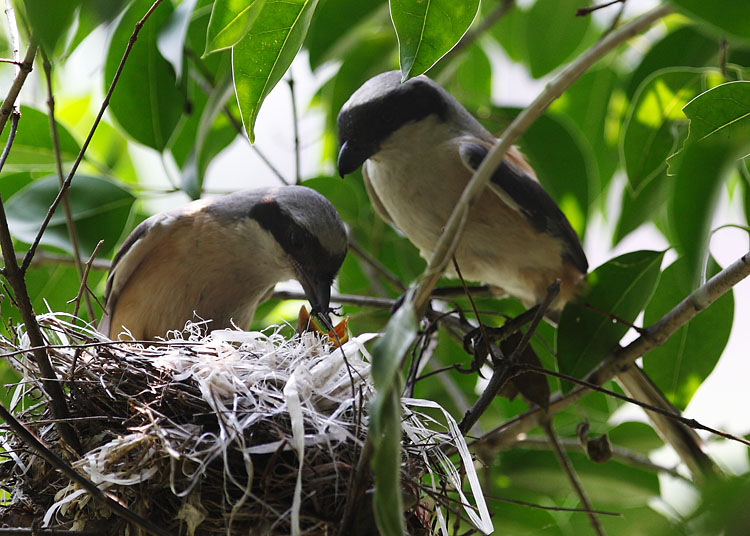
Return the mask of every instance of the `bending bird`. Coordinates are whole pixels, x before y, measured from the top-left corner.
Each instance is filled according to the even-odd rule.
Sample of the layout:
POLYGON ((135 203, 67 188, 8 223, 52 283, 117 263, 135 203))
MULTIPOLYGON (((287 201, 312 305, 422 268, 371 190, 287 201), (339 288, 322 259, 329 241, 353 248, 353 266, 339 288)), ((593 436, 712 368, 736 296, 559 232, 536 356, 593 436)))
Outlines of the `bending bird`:
POLYGON ((348 242, 345 228, 336 210, 326 198, 313 190, 299 185, 246 190, 222 196, 194 201, 179 209, 154 215, 143 222, 129 235, 113 259, 105 295, 105 312, 98 330, 114 339, 124 332, 138 341, 164 337, 168 330, 182 330, 188 320, 207 320, 211 329, 229 328, 234 324, 247 330, 258 305, 270 296, 276 283, 294 278, 300 282, 315 314, 328 318, 331 285, 345 257, 348 242))

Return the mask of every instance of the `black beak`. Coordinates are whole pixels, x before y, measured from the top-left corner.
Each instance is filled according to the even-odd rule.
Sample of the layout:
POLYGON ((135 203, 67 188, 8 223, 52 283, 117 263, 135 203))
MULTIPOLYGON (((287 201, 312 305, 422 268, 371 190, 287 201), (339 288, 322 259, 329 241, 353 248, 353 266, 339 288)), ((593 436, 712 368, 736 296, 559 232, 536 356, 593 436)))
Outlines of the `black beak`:
POLYGON ((344 176, 353 172, 363 164, 367 159, 378 151, 379 147, 375 144, 365 143, 367 144, 356 144, 350 141, 345 141, 342 145, 338 156, 337 165, 339 175, 343 178, 344 176))
POLYGON ((330 326, 331 322, 328 314, 330 303, 331 286, 328 278, 320 278, 301 271, 298 275, 298 279, 303 287, 304 293, 311 305, 311 315, 321 319, 326 326, 330 326))

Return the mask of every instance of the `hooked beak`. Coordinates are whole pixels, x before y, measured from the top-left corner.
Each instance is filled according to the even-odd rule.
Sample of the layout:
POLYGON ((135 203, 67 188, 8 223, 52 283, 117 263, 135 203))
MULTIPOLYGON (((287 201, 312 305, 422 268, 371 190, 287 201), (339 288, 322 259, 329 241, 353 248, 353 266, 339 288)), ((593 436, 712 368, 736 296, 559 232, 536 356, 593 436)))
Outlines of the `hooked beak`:
POLYGON ((311 305, 311 315, 317 317, 327 327, 332 326, 330 318, 328 314, 330 303, 331 286, 327 279, 318 277, 298 269, 298 279, 302 286, 306 297, 311 305))
POLYGON ((376 144, 368 143, 360 145, 354 143, 350 141, 345 141, 342 145, 338 156, 337 167, 339 174, 342 178, 346 175, 352 173, 358 168, 371 156, 377 152, 379 148, 376 144))

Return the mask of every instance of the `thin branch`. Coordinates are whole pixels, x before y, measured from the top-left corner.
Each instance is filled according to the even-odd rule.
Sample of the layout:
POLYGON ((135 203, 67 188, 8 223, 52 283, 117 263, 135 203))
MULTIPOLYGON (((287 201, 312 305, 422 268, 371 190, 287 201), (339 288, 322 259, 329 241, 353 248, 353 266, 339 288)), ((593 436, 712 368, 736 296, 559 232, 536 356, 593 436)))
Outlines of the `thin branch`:
MULTIPOLYGON (((587 376, 586 381, 593 385, 601 385, 632 364, 637 359, 652 349, 662 345, 681 327, 731 289, 736 284, 750 275, 750 251, 740 259, 717 274, 692 293, 658 321, 645 329, 645 333, 628 345, 613 352, 595 369, 587 376)), ((515 441, 518 436, 539 425, 544 414, 538 407, 515 417, 499 426, 472 444, 476 447, 495 449, 515 441)), ((549 415, 554 414, 570 406, 590 391, 591 387, 576 387, 566 395, 556 395, 550 402, 549 415)))
POLYGON ((147 532, 159 536, 169 536, 169 533, 134 512, 97 487, 94 483, 79 473, 55 453, 48 448, 45 444, 0 403, 0 417, 12 428, 14 432, 25 444, 29 446, 51 465, 89 493, 93 499, 104 506, 108 507, 111 511, 134 525, 147 532))
POLYGON ((156 0, 143 17, 136 23, 116 72, 94 122, 68 175, 57 196, 51 205, 34 241, 26 254, 22 267, 22 271, 26 270, 31 261, 38 246, 40 240, 60 202, 68 189, 108 105, 128 57, 136 41, 141 28, 154 11, 164 0, 156 0))
MULTIPOLYGON (((46 265, 75 265, 77 260, 68 255, 60 255, 48 252, 43 250, 39 250, 34 257, 31 265, 37 266, 46 265)), ((92 270, 108 271, 111 266, 111 261, 104 259, 95 259, 90 266, 92 270)), ((16 256, 18 262, 23 262, 24 257, 24 253, 18 252, 16 256)), ((80 261, 85 264, 86 259, 81 258, 80 261)))
POLYGON ((623 3, 627 0, 613 0, 601 4, 585 8, 579 8, 576 12, 576 17, 581 17, 586 16, 598 10, 603 9, 612 5, 619 3, 623 3))
POLYGON ((612 50, 632 37, 646 30, 654 23, 671 12, 673 8, 667 4, 652 10, 614 31, 595 44, 564 69, 554 80, 550 82, 532 104, 518 115, 503 133, 501 139, 485 158, 464 190, 453 211, 435 248, 429 263, 416 286, 409 295, 415 312, 420 313, 425 309, 431 291, 442 274, 455 250, 468 214, 469 208, 482 194, 492 174, 501 162, 506 152, 517 139, 548 107, 557 98, 575 82, 587 69, 612 50))
MULTIPOLYGON (((675 478, 681 479, 686 482, 690 482, 690 480, 680 473, 676 468, 660 465, 653 462, 646 456, 612 444, 612 458, 627 465, 653 472, 660 473, 665 473, 675 478)), ((519 438, 512 445, 513 449, 519 448, 533 450, 550 450, 552 446, 548 438, 543 436, 524 436, 519 438)), ((585 452, 583 446, 575 439, 558 437, 558 443, 568 451, 585 452)))
MULTIPOLYGON (((378 298, 369 296, 340 294, 333 294, 330 299, 331 303, 337 303, 347 305, 364 306, 385 309, 390 309, 395 305, 395 300, 384 298, 378 298)), ((270 298, 274 299, 285 300, 285 299, 308 300, 303 292, 287 291, 274 291, 270 298)))
MULTIPOLYGON (((468 432, 486 410, 503 387, 513 376, 515 372, 513 365, 516 363, 517 357, 523 353, 537 327, 548 307, 559 293, 560 283, 558 279, 548 289, 544 300, 536 310, 534 318, 527 331, 509 357, 505 365, 495 362, 495 369, 485 389, 472 407, 466 413, 458 426, 460 431, 464 434, 468 432)), ((500 351, 497 347, 488 343, 490 351, 500 351)))
POLYGON ((349 238, 349 248, 361 259, 383 277, 400 292, 406 291, 406 285, 392 272, 376 258, 366 250, 351 236, 349 238))
POLYGON ((295 162, 295 180, 296 184, 301 184, 300 163, 300 146, 299 129, 295 89, 295 82, 293 77, 291 67, 289 70, 289 76, 287 80, 290 92, 291 106, 293 125, 294 146, 295 162))
POLYGON ((604 531, 600 521, 597 516, 593 511, 593 507, 583 486, 567 454, 563 449, 551 424, 550 419, 547 419, 542 426, 552 447, 553 452, 564 471, 589 519, 593 530, 599 536, 604 536, 604 531))
MULTIPOLYGON (((47 86, 50 129, 60 189, 64 183, 64 178, 57 126, 55 118, 55 103, 52 86, 52 67, 46 54, 42 50, 43 66, 47 86)), ((81 257, 77 231, 74 221, 68 192, 66 192, 62 201, 67 231, 73 251, 74 264, 79 278, 85 288, 84 270, 81 257)), ((84 297, 89 319, 93 321, 96 317, 90 296, 86 293, 84 297)), ((74 315, 78 315, 78 303, 74 315)))
MULTIPOLYGON (((5 265, 3 273, 11 287, 19 310, 27 331, 30 345, 38 348, 31 353, 40 370, 44 389, 49 398, 52 412, 55 418, 63 420, 55 426, 61 438, 75 451, 80 452, 80 444, 73 428, 64 420, 69 414, 63 391, 44 348, 45 342, 35 316, 24 278, 24 274, 16 260, 13 242, 8 225, 3 203, 0 197, 0 247, 5 265)), ((17 131, 20 112, 13 111, 11 118, 11 128, 6 145, 0 158, 0 171, 4 165, 10 152, 17 131)), ((22 69, 16 77, 22 76, 22 69)))
POLYGON ((0 58, 0 63, 8 63, 13 64, 19 67, 23 65, 23 62, 19 60, 4 58, 0 58))
POLYGON ((92 322, 96 319, 93 313, 93 308, 90 304, 90 298, 88 293, 86 292, 87 288, 87 279, 93 262, 104 242, 103 240, 100 240, 86 263, 85 270, 81 277, 81 282, 77 296, 74 298, 75 306, 73 316, 77 318, 82 295, 86 295, 87 302, 91 308, 90 315, 90 319, 92 322))
POLYGON ((34 58, 37 50, 37 45, 32 42, 29 46, 23 61, 20 66, 6 97, 3 101, 0 107, 0 134, 2 133, 9 117, 13 109, 16 105, 16 100, 28 74, 32 71, 34 58))

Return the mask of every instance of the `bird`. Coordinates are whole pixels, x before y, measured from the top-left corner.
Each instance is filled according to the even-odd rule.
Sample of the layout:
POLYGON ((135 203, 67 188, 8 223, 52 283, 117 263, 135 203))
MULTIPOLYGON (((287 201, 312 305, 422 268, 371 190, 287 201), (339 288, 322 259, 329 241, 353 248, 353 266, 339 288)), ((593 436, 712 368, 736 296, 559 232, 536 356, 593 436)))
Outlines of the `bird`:
MULTIPOLYGON (((340 148, 337 164, 339 174, 343 177, 361 166, 365 187, 375 209, 383 219, 401 231, 419 250, 422 256, 429 260, 454 206, 474 172, 498 140, 488 131, 448 92, 424 74, 402 83, 400 71, 391 71, 376 75, 357 89, 342 107, 337 118, 340 148)), ((565 216, 542 186, 519 150, 513 146, 493 173, 489 185, 471 209, 455 253, 455 258, 463 277, 488 284, 500 295, 510 295, 530 307, 543 301, 550 285, 558 278, 561 282, 560 294, 551 304, 548 316, 556 318, 566 302, 575 296, 588 268, 588 262, 579 238, 565 216)))
MULTIPOLYGON (((449 92, 423 74, 402 83, 400 71, 390 71, 374 76, 357 89, 342 107, 337 118, 340 149, 337 162, 339 174, 344 177, 361 166, 365 187, 375 209, 384 220, 399 229, 429 260, 452 210, 472 175, 497 141, 449 92)), ((544 315, 552 321, 558 320, 564 305, 576 296, 585 280, 588 262, 579 238, 564 215, 541 185, 520 151, 513 146, 492 174, 489 185, 470 210, 454 255, 460 270, 467 279, 489 284, 499 293, 510 295, 529 307, 542 303, 547 296, 547 287, 559 278, 561 283, 560 292, 544 315)), ((715 465, 703 451, 701 440, 693 430, 657 414, 650 414, 656 428, 695 473, 713 474, 715 465)), ((618 381, 631 396, 670 413, 678 412, 636 364, 618 374, 618 381)))
POLYGON ((295 278, 300 282, 316 316, 328 319, 331 285, 346 255, 348 244, 346 229, 333 205, 322 195, 307 187, 292 185, 242 190, 221 196, 196 200, 178 209, 153 215, 138 225, 126 239, 114 257, 105 290, 105 311, 98 330, 112 339, 126 335, 136 340, 150 340, 165 336, 168 330, 182 330, 188 320, 205 319, 212 330, 233 327, 248 328, 258 305, 270 296, 276 283, 295 278))

